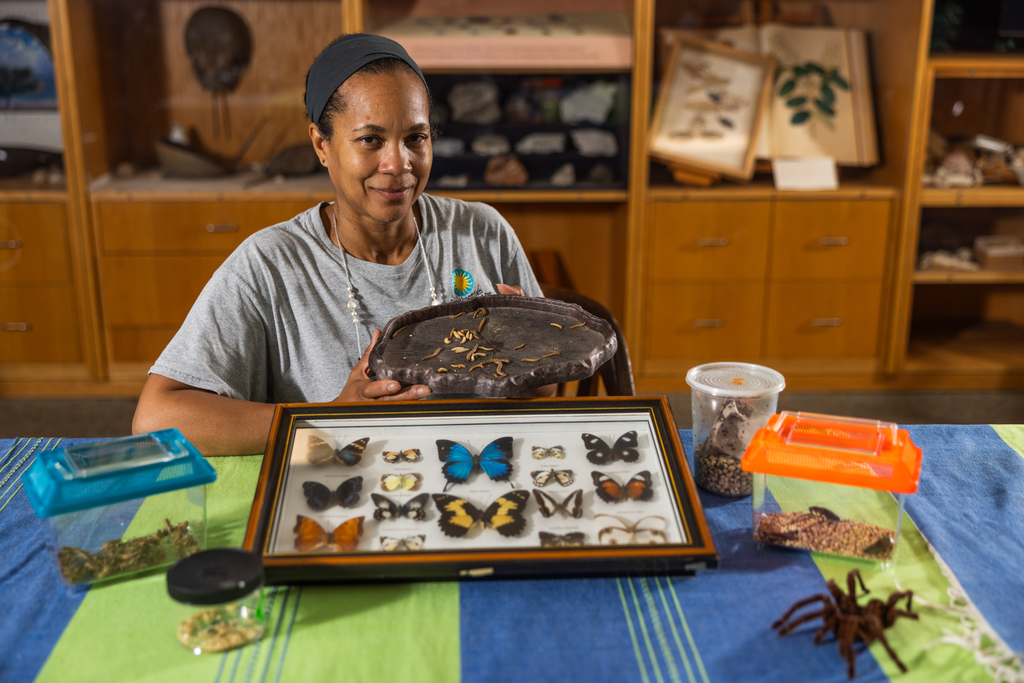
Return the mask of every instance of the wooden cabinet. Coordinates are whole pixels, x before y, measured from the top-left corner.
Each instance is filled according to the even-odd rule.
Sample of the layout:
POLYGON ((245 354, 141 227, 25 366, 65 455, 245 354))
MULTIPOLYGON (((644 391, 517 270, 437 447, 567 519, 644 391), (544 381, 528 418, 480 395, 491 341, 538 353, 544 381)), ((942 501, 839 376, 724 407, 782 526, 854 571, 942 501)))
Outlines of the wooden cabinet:
POLYGON ((762 362, 790 373, 819 372, 831 361, 861 359, 861 374, 877 367, 883 311, 884 275, 891 234, 892 200, 836 196, 827 200, 795 198, 780 193, 769 200, 706 201, 702 199, 652 202, 649 206, 651 241, 647 256, 643 318, 644 339, 637 362, 641 375, 679 379, 695 364, 719 360, 762 362))
POLYGON ((224 260, 245 238, 260 229, 288 219, 310 207, 313 202, 282 201, 278 202, 163 202, 97 202, 94 210, 99 261, 100 283, 109 362, 118 370, 118 364, 139 364, 126 370, 137 374, 154 361, 175 333, 208 280, 224 260))

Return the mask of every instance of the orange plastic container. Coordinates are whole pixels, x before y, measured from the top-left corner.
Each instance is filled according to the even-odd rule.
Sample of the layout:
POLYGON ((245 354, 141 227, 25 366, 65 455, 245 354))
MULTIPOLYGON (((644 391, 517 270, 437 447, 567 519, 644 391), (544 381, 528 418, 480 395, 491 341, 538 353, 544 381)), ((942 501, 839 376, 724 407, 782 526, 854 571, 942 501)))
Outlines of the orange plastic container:
POLYGON ((753 474, 753 537, 760 542, 886 563, 894 556, 901 523, 905 495, 917 492, 923 452, 912 442, 907 431, 898 429, 895 423, 787 411, 774 415, 754 436, 740 461, 742 469, 753 474))

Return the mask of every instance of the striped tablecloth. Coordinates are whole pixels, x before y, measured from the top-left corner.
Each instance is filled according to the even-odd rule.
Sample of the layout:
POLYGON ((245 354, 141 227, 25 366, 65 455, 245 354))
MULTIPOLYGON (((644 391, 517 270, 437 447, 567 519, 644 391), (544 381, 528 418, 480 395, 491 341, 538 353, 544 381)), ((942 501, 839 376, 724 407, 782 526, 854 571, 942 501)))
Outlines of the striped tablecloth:
MULTIPOLYGON (((811 641, 816 625, 779 639, 769 626, 795 600, 824 591, 827 579, 843 579, 851 566, 859 566, 873 594, 885 596, 898 586, 913 589, 921 621, 900 620, 886 635, 910 670, 902 675, 878 643, 857 655, 857 680, 930 681, 1024 681, 1019 657, 1024 641, 1024 426, 911 426, 912 439, 925 451, 920 490, 909 500, 894 568, 883 572, 822 555, 757 547, 750 537, 750 502, 702 494, 702 501, 720 556, 720 567, 689 578, 627 576, 607 579, 398 584, 381 586, 278 587, 269 590, 270 626, 262 642, 225 654, 193 656, 175 638, 177 606, 167 597, 163 575, 143 577, 74 593, 63 587, 45 545, 43 529, 21 488, 20 477, 39 451, 84 441, 40 438, 0 440, 0 584, 5 598, 0 613, 0 681, 299 681, 310 683, 333 681, 562 681, 666 683, 725 681, 845 681, 846 667, 831 636, 817 647, 811 641)), ((211 545, 238 545, 241 540, 262 458, 211 458, 219 474, 207 497, 211 545)), ((691 434, 681 432, 690 457, 691 434)))

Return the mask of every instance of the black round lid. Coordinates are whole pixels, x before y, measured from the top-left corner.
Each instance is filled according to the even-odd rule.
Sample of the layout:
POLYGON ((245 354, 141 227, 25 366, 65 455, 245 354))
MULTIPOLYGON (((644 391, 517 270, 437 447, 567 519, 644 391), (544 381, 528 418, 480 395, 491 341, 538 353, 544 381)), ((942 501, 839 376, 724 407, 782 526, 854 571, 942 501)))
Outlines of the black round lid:
POLYGON ((264 571, 261 558, 255 554, 238 548, 222 548, 197 553, 178 561, 167 571, 167 587, 169 595, 177 601, 189 604, 204 605, 227 603, 239 599, 262 586, 264 579, 264 571))

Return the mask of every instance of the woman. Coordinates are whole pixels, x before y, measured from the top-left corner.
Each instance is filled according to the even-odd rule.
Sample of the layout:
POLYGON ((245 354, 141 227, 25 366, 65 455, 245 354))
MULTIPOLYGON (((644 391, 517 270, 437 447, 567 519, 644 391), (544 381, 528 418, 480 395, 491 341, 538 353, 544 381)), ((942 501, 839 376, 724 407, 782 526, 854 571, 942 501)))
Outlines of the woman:
POLYGON ((260 453, 265 447, 276 403, 419 399, 431 393, 426 386, 401 387, 396 381, 375 381, 369 376, 367 356, 385 323, 402 312, 467 296, 496 293, 542 295, 514 232, 495 210, 485 205, 423 195, 431 167, 430 96, 421 71, 398 43, 378 36, 351 33, 333 42, 316 58, 307 76, 305 97, 312 145, 330 175, 336 199, 251 236, 228 258, 206 286, 179 331, 151 369, 132 424, 135 434, 176 426, 206 455, 260 453))

